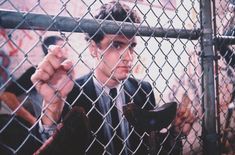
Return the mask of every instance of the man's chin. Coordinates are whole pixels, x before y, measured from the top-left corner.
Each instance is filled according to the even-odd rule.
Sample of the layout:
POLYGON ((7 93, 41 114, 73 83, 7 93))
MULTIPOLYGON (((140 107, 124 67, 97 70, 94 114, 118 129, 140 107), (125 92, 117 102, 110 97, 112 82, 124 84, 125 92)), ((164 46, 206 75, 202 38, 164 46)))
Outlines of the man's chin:
POLYGON ((123 74, 123 73, 117 76, 119 81, 122 81, 128 78, 129 73, 123 74))
POLYGON ((129 72, 125 72, 121 71, 122 72, 115 72, 115 73, 112 79, 114 79, 119 82, 120 82, 128 78, 129 76, 129 72))

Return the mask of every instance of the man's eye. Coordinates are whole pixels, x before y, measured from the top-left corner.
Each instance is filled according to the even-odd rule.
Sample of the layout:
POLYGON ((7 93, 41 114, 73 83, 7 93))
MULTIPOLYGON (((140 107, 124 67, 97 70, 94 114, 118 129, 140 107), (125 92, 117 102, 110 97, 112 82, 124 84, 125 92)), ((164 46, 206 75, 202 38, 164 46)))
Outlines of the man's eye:
POLYGON ((131 45, 130 43, 130 48, 134 49, 136 47, 136 43, 132 43, 131 45))
POLYGON ((120 49, 121 47, 120 43, 116 42, 113 42, 112 45, 112 47, 116 49, 120 49))

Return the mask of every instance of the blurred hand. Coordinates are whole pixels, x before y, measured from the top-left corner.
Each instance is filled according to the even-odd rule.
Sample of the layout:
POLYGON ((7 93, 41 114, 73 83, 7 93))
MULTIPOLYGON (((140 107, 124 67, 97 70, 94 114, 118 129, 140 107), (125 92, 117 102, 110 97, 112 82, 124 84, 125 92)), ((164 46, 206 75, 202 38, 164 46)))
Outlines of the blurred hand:
POLYGON ((192 102, 186 94, 182 96, 182 101, 179 108, 177 110, 177 114, 173 124, 174 127, 176 132, 186 136, 188 135, 191 129, 193 124, 197 118, 191 111, 191 108, 190 110, 189 105, 192 105, 192 102))
POLYGON ((37 90, 42 96, 44 101, 43 102, 43 111, 44 109, 47 116, 48 116, 47 119, 43 119, 43 122, 48 125, 51 125, 53 121, 57 121, 60 117, 64 104, 63 102, 66 97, 68 94, 72 89, 74 84, 73 80, 74 72, 72 68, 73 64, 70 60, 67 59, 67 55, 63 53, 62 49, 58 46, 52 44, 49 48, 49 53, 44 57, 43 61, 39 64, 37 69, 35 73, 32 75, 31 79, 33 83, 34 83, 37 90), (54 120, 49 120, 50 116, 54 120))

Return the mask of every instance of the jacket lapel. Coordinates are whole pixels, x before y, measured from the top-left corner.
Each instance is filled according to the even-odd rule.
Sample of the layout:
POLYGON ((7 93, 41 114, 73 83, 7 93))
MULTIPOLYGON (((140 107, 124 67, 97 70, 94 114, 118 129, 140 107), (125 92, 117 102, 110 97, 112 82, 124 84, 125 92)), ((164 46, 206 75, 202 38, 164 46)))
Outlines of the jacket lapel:
POLYGON ((101 110, 99 104, 99 100, 97 100, 98 96, 96 93, 96 91, 94 83, 92 77, 94 75, 88 74, 91 75, 84 79, 85 81, 88 80, 87 83, 83 83, 85 84, 84 89, 83 87, 85 97, 88 98, 87 101, 89 100, 88 104, 89 104, 87 111, 87 114, 91 124, 91 128, 93 132, 94 132, 96 136, 93 137, 94 142, 92 146, 89 150, 87 154, 102 154, 104 150, 103 151, 103 146, 100 144, 108 144, 106 143, 110 140, 105 137, 107 137, 104 132, 103 126, 103 118, 101 110))
POLYGON ((94 105, 95 100, 96 102, 97 97, 95 86, 93 81, 93 77, 92 73, 89 73, 89 74, 85 76, 83 80, 85 81, 82 82, 84 86, 82 86, 81 91, 85 91, 83 92, 85 96, 85 97, 89 100, 91 105, 89 106, 93 107, 92 106, 97 104, 95 103, 94 105))
POLYGON ((138 93, 139 89, 138 84, 136 84, 132 83, 128 78, 124 84, 124 90, 126 103, 124 104, 132 103, 136 103, 134 104, 140 105, 139 101, 141 101, 144 99, 140 97, 142 96, 138 93))

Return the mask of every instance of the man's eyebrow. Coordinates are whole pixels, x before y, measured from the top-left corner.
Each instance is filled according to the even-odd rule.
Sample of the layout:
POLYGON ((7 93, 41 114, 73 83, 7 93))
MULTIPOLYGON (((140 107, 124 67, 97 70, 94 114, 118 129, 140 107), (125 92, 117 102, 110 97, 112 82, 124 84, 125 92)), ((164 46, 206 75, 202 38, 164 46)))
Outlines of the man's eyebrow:
POLYGON ((126 43, 122 41, 115 40, 111 42, 113 43, 117 43, 122 45, 126 44, 126 43))
POLYGON ((125 42, 117 40, 115 40, 111 42, 116 43, 117 43, 121 45, 127 45, 127 44, 131 46, 136 46, 138 44, 135 42, 125 42))

